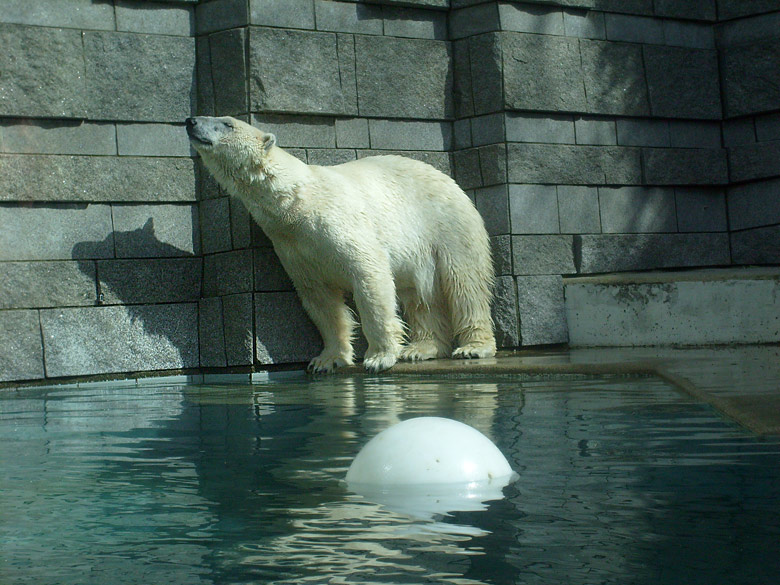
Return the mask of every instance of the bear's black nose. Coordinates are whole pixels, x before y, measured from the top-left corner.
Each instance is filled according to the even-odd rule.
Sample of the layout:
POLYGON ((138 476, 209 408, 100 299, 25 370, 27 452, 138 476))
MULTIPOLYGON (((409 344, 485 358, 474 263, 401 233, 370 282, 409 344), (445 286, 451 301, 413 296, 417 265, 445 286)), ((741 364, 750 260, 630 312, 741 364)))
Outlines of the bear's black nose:
POLYGON ((185 121, 185 125, 188 130, 193 128, 196 124, 196 120, 193 118, 187 118, 185 121))

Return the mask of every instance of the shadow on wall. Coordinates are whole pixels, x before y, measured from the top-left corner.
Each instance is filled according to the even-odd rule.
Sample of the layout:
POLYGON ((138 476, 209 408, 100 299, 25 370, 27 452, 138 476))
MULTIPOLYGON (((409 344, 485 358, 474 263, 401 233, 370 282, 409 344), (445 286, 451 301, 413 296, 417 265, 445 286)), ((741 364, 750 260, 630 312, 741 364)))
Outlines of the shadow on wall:
POLYGON ((96 274, 97 306, 58 310, 41 318, 47 349, 47 371, 50 376, 86 375, 122 372, 195 368, 199 366, 198 337, 198 302, 201 290, 202 260, 190 251, 179 248, 156 237, 154 219, 149 218, 141 228, 129 231, 114 231, 101 241, 84 241, 73 245, 72 257, 86 275, 96 274), (105 258, 108 249, 114 257, 133 254, 134 258, 105 258))

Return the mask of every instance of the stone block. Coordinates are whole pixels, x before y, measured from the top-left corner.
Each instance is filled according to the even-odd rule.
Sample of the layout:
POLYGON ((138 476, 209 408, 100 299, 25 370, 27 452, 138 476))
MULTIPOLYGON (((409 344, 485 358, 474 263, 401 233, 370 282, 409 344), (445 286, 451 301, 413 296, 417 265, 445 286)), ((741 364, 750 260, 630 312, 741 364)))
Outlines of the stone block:
POLYGON ((601 228, 598 189, 594 187, 557 185, 557 191, 560 226, 561 233, 575 234, 592 233, 601 233, 601 228))
POLYGON ((114 205, 112 211, 116 257, 121 258, 142 258, 187 256, 200 254, 200 242, 198 214, 196 205, 114 205))
MULTIPOLYGON (((317 30, 360 34, 377 35, 383 34, 382 7, 355 3, 335 2, 331 0, 314 0, 315 17, 317 30)), ((301 28, 297 24, 290 28, 301 28)))
POLYGON ((232 249, 230 203, 228 197, 213 199, 202 200, 199 205, 201 244, 202 254, 209 254, 228 251, 232 249))
POLYGON ((650 109, 642 50, 640 45, 624 43, 607 42, 582 39, 580 43, 580 51, 582 59, 582 72, 587 100, 587 106, 574 109, 596 114, 631 116, 646 116, 650 114, 650 109))
POLYGON ((516 284, 514 278, 510 276, 501 276, 496 279, 492 308, 492 312, 497 348, 514 348, 520 346, 520 340, 518 326, 518 317, 516 284))
POLYGON ((96 278, 95 263, 91 261, 74 262, 70 261, 39 261, 35 262, 0 262, 0 309, 41 308, 64 306, 87 306, 96 304, 96 278))
POLYGON ((716 0, 718 9, 718 17, 723 20, 763 13, 777 10, 777 4, 776 0, 716 0))
POLYGON ((556 187, 552 185, 522 185, 510 184, 509 189, 509 204, 511 227, 511 234, 551 234, 560 232, 559 224, 556 187))
POLYGON ((197 303, 92 307, 48 309, 40 311, 47 377, 74 376, 191 368, 198 367, 197 303))
POLYGON ((23 380, 39 379, 44 377, 43 351, 41 341, 41 332, 38 311, 30 310, 17 310, 13 311, 0 311, 0 335, 4 341, 0 346, 0 382, 23 380))
POLYGON ((757 141, 754 121, 753 117, 738 119, 724 120, 722 124, 723 139, 724 145, 729 148, 745 145, 753 144, 757 141))
POLYGON ((374 36, 355 36, 355 43, 358 101, 358 108, 361 116, 374 117, 440 119, 447 119, 453 116, 452 95, 452 76, 450 70, 451 55, 448 42, 418 39, 402 39, 374 36))
MULTIPOLYGON (((474 146, 472 138, 471 127, 471 119, 467 118, 463 119, 458 119, 453 122, 453 148, 457 150, 468 148, 474 146)), ((495 116, 500 116, 497 113, 495 116)))
POLYGON ((679 232, 716 232, 728 230, 725 192, 721 189, 693 188, 676 188, 675 197, 677 213, 677 224, 679 232))
POLYGON ((453 163, 455 175, 455 179, 460 187, 465 190, 477 188, 482 186, 482 182, 479 157, 479 151, 476 149, 468 149, 464 150, 453 152, 453 163))
POLYGON ((247 72, 249 68, 246 59, 247 33, 245 27, 212 34, 208 37, 209 49, 210 79, 213 88, 215 115, 240 115, 248 111, 247 92, 247 72))
MULTIPOLYGON (((583 83, 579 41, 571 38, 517 33, 502 33, 504 99, 506 108, 518 110, 541 110, 557 112, 587 111, 585 87, 583 83)), ((498 86, 493 86, 491 91, 500 91, 498 86)))
POLYGON ((213 1, 197 3, 195 15, 197 33, 202 34, 245 26, 250 22, 249 7, 247 0, 211 0, 213 1))
POLYGON ((215 97, 215 93, 216 89, 213 84, 209 36, 201 36, 196 38, 196 113, 200 115, 208 115, 212 116, 216 114, 215 97))
POLYGON ((42 154, 101 155, 115 155, 117 151, 115 126, 111 124, 102 124, 68 121, 38 120, 8 120, 0 122, 0 152, 7 153, 42 154))
POLYGON ((38 155, 0 155, 0 184, 4 185, 0 193, 0 201, 71 201, 120 201, 125 202, 148 201, 194 201, 196 197, 193 175, 193 161, 187 158, 113 157, 38 155))
POLYGON ((651 111, 654 116, 673 118, 687 118, 721 120, 722 114, 719 86, 719 77, 717 51, 711 50, 692 49, 681 47, 665 47, 645 46, 644 51, 651 111))
POLYGON ((780 140, 780 114, 776 113, 757 117, 755 120, 757 140, 761 142, 766 141, 780 140))
POLYGON ((679 2, 679 0, 655 0, 654 5, 655 11, 658 16, 673 18, 697 20, 712 21, 716 20, 716 0, 689 0, 685 2, 679 2))
POLYGON ((314 0, 250 0, 250 23, 256 25, 292 29, 314 29, 315 23, 314 0))
POLYGON ((370 148, 370 141, 368 125, 368 120, 361 118, 351 118, 347 119, 335 119, 335 128, 336 146, 339 148, 370 148))
MULTIPOLYGON (((451 42, 452 52, 453 86, 452 91, 456 119, 463 119, 475 115, 473 96, 474 92, 472 80, 470 49, 470 40, 465 40, 451 42)), ((493 72, 496 78, 501 79, 494 62, 493 72)))
POLYGON ((780 140, 737 147, 728 149, 729 168, 732 182, 740 182, 780 176, 780 140))
POLYGON ((578 146, 510 143, 507 148, 509 181, 516 183, 536 183, 582 185, 593 185, 614 184, 635 185, 642 183, 642 172, 640 160, 640 149, 631 147, 593 146, 578 146))
POLYGON ((96 205, 59 205, 51 207, 8 207, 0 206, 0 260, 63 260, 113 257, 114 252, 114 241, 110 207, 106 205, 96 205))
POLYGON ((586 145, 617 145, 616 124, 614 120, 593 119, 585 118, 579 118, 575 119, 575 127, 576 143, 586 145))
POLYGON ((604 13, 596 11, 571 9, 567 9, 563 12, 565 36, 572 37, 601 40, 606 39, 606 29, 604 13))
POLYGON ((780 59, 780 39, 770 39, 749 44, 727 48, 721 52, 720 67, 724 99, 723 110, 726 118, 772 111, 776 110, 780 101, 780 86, 777 82, 777 64, 780 59))
POLYGON ((21 24, 42 27, 59 27, 77 29, 104 30, 114 30, 115 26, 114 8, 111 3, 97 3, 92 0, 37 0, 33 3, 28 0, 3 0, 2 22, 6 23, 21 24))
POLYGON ((780 12, 773 12, 746 18, 728 21, 719 24, 715 29, 717 36, 717 46, 721 49, 726 49, 733 46, 753 43, 759 41, 778 37, 778 26, 780 26, 780 12))
POLYGON ((527 114, 506 114, 506 137, 509 142, 523 142, 557 144, 575 144, 575 129, 573 119, 569 116, 558 116, 527 114))
POLYGON ((456 88, 459 92, 461 107, 461 116, 474 114, 478 115, 506 110, 504 100, 498 88, 502 87, 504 75, 503 70, 503 56, 501 42, 501 36, 497 33, 489 33, 470 38, 468 44, 469 74, 466 78, 461 75, 464 67, 459 67, 456 88), (471 87, 471 100, 467 100, 466 90, 471 87), (470 82, 461 86, 461 78, 470 82))
POLYGON ((228 366, 252 365, 254 351, 252 330, 253 324, 253 298, 251 293, 230 295, 222 298, 225 347, 225 352, 228 366))
POLYGON ((267 292, 290 291, 294 290, 293 284, 281 264, 277 256, 272 248, 257 248, 253 250, 254 286, 254 290, 260 292, 267 292))
POLYGON ((336 144, 335 122, 333 118, 317 116, 294 116, 253 115, 252 121, 253 125, 276 135, 278 144, 283 147, 334 148, 336 144))
POLYGON ((348 149, 307 149, 307 161, 309 165, 330 166, 337 165, 356 160, 356 154, 354 150, 348 149))
POLYGON ((673 189, 637 187, 606 188, 600 186, 599 190, 600 212, 602 229, 603 233, 632 233, 673 232, 677 231, 677 222, 675 206, 675 195, 673 189))
POLYGON ((711 24, 703 24, 673 20, 663 20, 664 30, 665 44, 672 46, 685 47, 699 49, 715 49, 716 47, 714 28, 711 24))
POLYGON ((307 362, 321 352, 321 341, 318 331, 305 313, 296 294, 292 292, 275 292, 273 293, 256 293, 254 297, 255 303, 255 359, 262 364, 307 362))
POLYGON ((393 37, 416 38, 436 40, 448 40, 447 13, 411 8, 401 8, 393 11, 383 10, 383 17, 384 35, 393 37))
POLYGON ((520 335, 523 346, 543 345, 564 343, 568 342, 568 332, 564 301, 563 282, 561 276, 521 276, 516 278, 520 325, 520 335))
POLYGON ((656 149, 644 148, 643 154, 645 177, 646 183, 652 185, 723 185, 728 183, 728 167, 725 149, 656 149))
POLYGON ((635 43, 654 44, 664 44, 664 36, 663 21, 659 19, 623 14, 605 13, 606 35, 607 40, 635 43))
POLYGON ((351 39, 340 37, 333 33, 288 30, 252 27, 250 31, 249 50, 250 74, 250 103, 252 111, 268 111, 302 113, 355 115, 357 111, 356 87, 349 79, 354 77, 354 50, 351 39))
POLYGON ((414 150, 447 151, 451 149, 452 143, 452 125, 446 122, 408 121, 370 119, 369 124, 369 130, 371 142, 371 148, 375 149, 398 150, 414 150))
POLYGON ((230 201, 231 232, 233 247, 236 249, 246 248, 252 245, 252 226, 256 225, 245 206, 240 200, 231 197, 230 201))
POLYGON ((506 138, 505 123, 505 116, 502 114, 490 114, 469 119, 470 129, 469 136, 471 141, 474 146, 482 146, 504 142, 506 138))
POLYGON ((119 155, 127 156, 170 157, 187 157, 193 154, 186 132, 182 126, 169 124, 116 124, 116 137, 119 155))
POLYGON ((730 187, 728 191, 728 212, 731 230, 740 230, 780 223, 780 178, 771 180, 745 184, 730 187))
POLYGON ((501 31, 508 31, 561 36, 565 34, 563 15, 561 11, 547 7, 535 6, 521 6, 509 4, 498 4, 501 31))
POLYGON ((162 35, 142 35, 130 33, 90 32, 83 32, 84 56, 86 68, 88 110, 91 118, 98 119, 167 122, 180 122, 192 113, 195 99, 193 79, 195 70, 195 42, 193 38, 162 35))
POLYGON ((451 38, 455 40, 500 30, 499 9, 496 2, 492 2, 481 5, 464 7, 461 9, 451 11, 449 18, 449 26, 451 38))
POLYGON ((571 274, 575 272, 573 253, 573 237, 569 235, 530 235, 526 236, 512 236, 513 267, 515 275, 550 275, 571 274))
POLYGON ((579 273, 585 274, 655 269, 729 265, 730 261, 728 235, 724 233, 699 233, 695 234, 646 234, 624 235, 574 235, 575 263, 579 273))
POLYGON ((731 233, 731 242, 732 260, 734 264, 746 265, 763 264, 780 264, 780 247, 778 243, 780 239, 780 226, 776 225, 731 233))
POLYGON ((0 55, 0 115, 19 117, 85 118, 88 110, 85 100, 85 71, 81 32, 77 30, 31 27, 0 23, 0 46, 4 47, 0 55))
POLYGON ((721 147, 722 140, 721 124, 717 122, 701 121, 673 120, 669 122, 669 130, 671 142, 671 146, 677 148, 698 148, 717 149, 721 147))
POLYGON ((506 150, 503 144, 495 144, 478 148, 482 181, 483 186, 499 185, 507 183, 507 169, 506 150))
POLYGON ((450 163, 450 155, 446 152, 418 151, 379 151, 373 150, 361 150, 356 153, 358 159, 370 156, 387 155, 395 154, 401 156, 403 156, 424 162, 432 166, 438 170, 449 176, 453 176, 453 170, 450 163))
POLYGON ((253 285, 253 262, 251 249, 245 249, 205 256, 203 260, 203 296, 208 297, 251 292, 253 285))
POLYGON ((223 323, 222 297, 199 298, 198 313, 198 323, 200 358, 200 367, 225 367, 227 364, 225 350, 225 339, 223 323))
POLYGON ((665 147, 670 146, 670 141, 669 123, 665 120, 639 119, 619 119, 616 121, 617 137, 617 144, 624 146, 642 146, 665 147))
POLYGON ((483 219, 487 232, 492 235, 506 234, 510 233, 509 216, 509 205, 506 185, 495 186, 477 189, 475 193, 475 201, 476 207, 483 219))
POLYGON ((498 235, 490 237, 494 267, 494 271, 497 276, 508 276, 512 275, 512 260, 511 235, 498 235))
POLYGON ((118 31, 163 35, 192 36, 195 28, 194 7, 185 5, 166 5, 149 2, 140 3, 128 0, 118 0, 115 7, 116 21, 116 27, 118 31))
POLYGON ((99 260, 97 264, 98 292, 101 304, 138 304, 171 303, 191 301, 198 301, 201 293, 202 263, 200 258, 153 258, 151 259, 123 259, 99 260))

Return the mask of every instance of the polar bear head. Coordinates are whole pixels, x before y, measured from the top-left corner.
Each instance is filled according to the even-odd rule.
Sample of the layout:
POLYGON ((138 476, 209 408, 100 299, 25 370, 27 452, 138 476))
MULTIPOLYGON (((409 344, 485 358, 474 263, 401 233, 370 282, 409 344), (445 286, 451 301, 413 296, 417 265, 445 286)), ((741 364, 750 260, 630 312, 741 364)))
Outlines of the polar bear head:
POLYGON ((200 155, 205 165, 220 183, 229 190, 264 181, 269 173, 269 154, 277 142, 273 134, 264 132, 246 123, 231 117, 209 117, 204 116, 189 118, 184 122, 191 142, 200 155))

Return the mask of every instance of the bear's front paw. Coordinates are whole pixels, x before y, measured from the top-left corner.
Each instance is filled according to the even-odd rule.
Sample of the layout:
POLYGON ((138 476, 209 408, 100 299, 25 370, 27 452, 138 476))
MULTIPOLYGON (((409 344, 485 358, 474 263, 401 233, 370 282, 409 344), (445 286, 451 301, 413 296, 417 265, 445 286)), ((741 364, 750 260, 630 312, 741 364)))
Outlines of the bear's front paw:
POLYGON ((397 358, 396 354, 393 352, 385 352, 383 353, 375 353, 371 355, 366 355, 363 363, 366 370, 372 373, 377 373, 388 369, 395 365, 397 358))
POLYGON ((438 357, 445 357, 449 351, 438 346, 435 341, 429 340, 422 340, 409 343, 401 349, 399 359, 409 361, 418 361, 434 359, 438 357))
POLYGON ((338 368, 354 364, 351 360, 339 355, 330 355, 321 354, 310 361, 307 367, 307 371, 311 373, 331 373, 338 368))
POLYGON ((454 358, 461 359, 494 357, 496 352, 495 344, 491 343, 484 344, 482 343, 469 343, 460 347, 459 347, 453 351, 452 356, 454 358))

